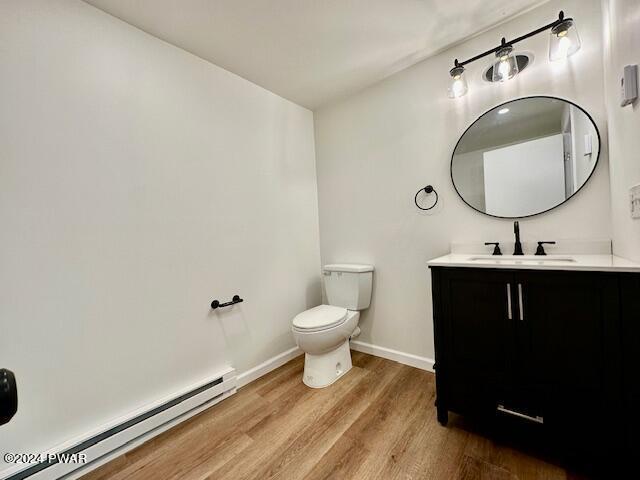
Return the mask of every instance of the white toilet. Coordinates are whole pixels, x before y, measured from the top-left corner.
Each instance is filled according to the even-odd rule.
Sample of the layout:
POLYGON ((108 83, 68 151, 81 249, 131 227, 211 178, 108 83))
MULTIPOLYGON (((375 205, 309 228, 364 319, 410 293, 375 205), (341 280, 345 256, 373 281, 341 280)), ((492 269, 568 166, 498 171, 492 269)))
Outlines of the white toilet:
POLYGON ((332 384, 352 368, 349 339, 358 335, 360 331, 358 326, 360 311, 369 307, 371 298, 372 280, 374 267, 370 265, 348 264, 334 264, 323 267, 323 275, 326 295, 329 305, 321 305, 302 312, 293 319, 292 329, 295 340, 300 349, 305 352, 305 361, 303 381, 308 387, 321 388, 332 384))

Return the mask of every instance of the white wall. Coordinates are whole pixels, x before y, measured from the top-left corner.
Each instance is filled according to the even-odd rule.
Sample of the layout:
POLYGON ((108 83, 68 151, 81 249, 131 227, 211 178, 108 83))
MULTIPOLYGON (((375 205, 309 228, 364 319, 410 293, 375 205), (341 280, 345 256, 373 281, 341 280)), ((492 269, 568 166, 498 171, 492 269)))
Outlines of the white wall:
MULTIPOLYGON (((534 94, 555 95, 574 101, 593 115, 606 145, 600 0, 568 0, 551 2, 448 51, 419 63, 356 95, 315 112, 317 162, 322 262, 369 262, 376 266, 372 307, 362 315, 362 341, 424 357, 433 358, 432 313, 430 275, 425 264, 428 259, 446 254, 452 241, 492 241, 513 239, 511 222, 481 215, 464 204, 454 191, 450 177, 450 157, 456 142, 467 126, 488 109, 510 99, 534 94), (548 34, 542 34, 519 44, 518 49, 532 51, 536 57, 533 65, 514 80, 503 85, 487 84, 479 78, 489 59, 472 64, 468 69, 469 94, 455 101, 447 98, 448 73, 454 58, 465 59, 496 45, 502 36, 513 38, 555 19, 561 8, 576 19, 583 45, 582 50, 567 63, 551 64, 547 60, 548 34), (414 193, 426 184, 432 184, 440 194, 440 206, 428 213, 420 212, 413 204, 414 193)), ((610 238, 610 212, 606 147, 603 150, 599 165, 591 181, 570 201, 549 213, 521 221, 523 240, 551 240, 563 238, 610 238)))
POLYGON ((603 0, 604 21, 603 25, 605 52, 606 90, 606 103, 608 115, 609 133, 611 193, 613 228, 613 246, 615 254, 640 262, 640 220, 630 218, 629 197, 629 187, 640 183, 640 102, 624 107, 620 107, 620 82, 625 64, 640 64, 640 2, 636 0, 603 0))
POLYGON ((0 452, 40 452, 212 374, 229 361, 240 373, 293 346, 289 323, 294 315, 321 301, 313 113, 76 0, 2 0, 0 10, 0 365, 16 372, 20 394, 20 410, 12 422, 0 428, 0 452), (230 311, 215 313, 208 307, 212 299, 228 300, 237 292, 247 300, 230 311))

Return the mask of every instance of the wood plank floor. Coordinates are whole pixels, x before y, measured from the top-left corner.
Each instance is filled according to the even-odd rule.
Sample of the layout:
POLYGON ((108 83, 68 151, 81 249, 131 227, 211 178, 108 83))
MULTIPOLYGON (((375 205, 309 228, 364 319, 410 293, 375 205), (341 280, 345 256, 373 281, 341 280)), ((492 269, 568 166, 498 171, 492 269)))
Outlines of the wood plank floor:
POLYGON ((301 380, 303 365, 302 356, 241 389, 237 394, 83 477, 83 480, 127 479, 142 480, 209 480, 274 479, 289 480, 351 479, 526 480, 575 480, 579 478, 562 468, 483 437, 465 425, 460 417, 453 416, 445 429, 436 422, 434 374, 379 358, 353 351, 354 368, 338 382, 328 388, 317 390, 306 387, 301 380))

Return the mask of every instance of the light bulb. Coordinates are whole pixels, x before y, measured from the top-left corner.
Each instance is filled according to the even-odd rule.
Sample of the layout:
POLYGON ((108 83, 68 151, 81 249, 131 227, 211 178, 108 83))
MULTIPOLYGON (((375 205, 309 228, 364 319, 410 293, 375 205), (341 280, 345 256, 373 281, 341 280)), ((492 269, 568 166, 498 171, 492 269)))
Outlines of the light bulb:
POLYGON ((465 89, 464 84, 460 78, 453 80, 452 86, 452 90, 455 97, 458 97, 463 95, 465 89))
POLYGON ((506 60, 502 60, 499 64, 498 70, 502 80, 508 79, 511 75, 511 69, 509 64, 506 60))
POLYGON ((558 56, 561 58, 565 58, 569 55, 567 55, 571 48, 572 44, 571 40, 565 35, 561 36, 559 34, 558 51, 558 56))

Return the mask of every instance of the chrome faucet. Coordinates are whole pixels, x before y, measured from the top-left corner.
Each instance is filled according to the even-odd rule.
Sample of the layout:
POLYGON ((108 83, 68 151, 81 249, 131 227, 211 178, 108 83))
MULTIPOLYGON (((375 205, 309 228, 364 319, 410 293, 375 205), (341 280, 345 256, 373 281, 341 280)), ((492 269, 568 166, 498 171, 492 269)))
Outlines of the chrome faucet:
POLYGON ((520 239, 520 234, 519 223, 518 221, 514 221, 515 246, 513 255, 524 255, 520 239))

